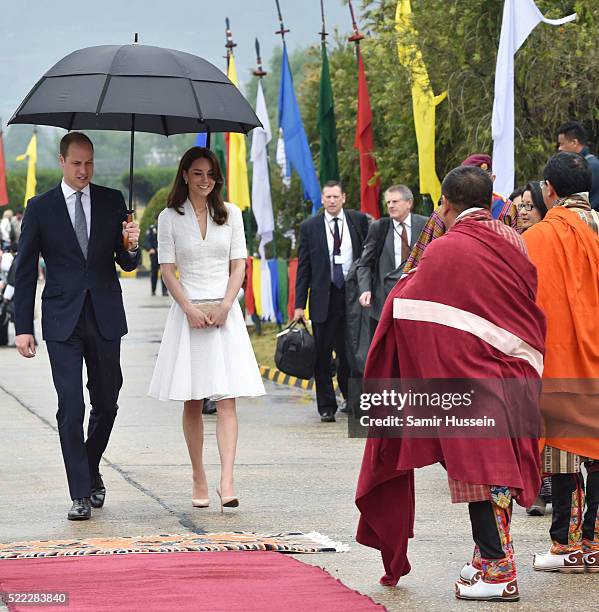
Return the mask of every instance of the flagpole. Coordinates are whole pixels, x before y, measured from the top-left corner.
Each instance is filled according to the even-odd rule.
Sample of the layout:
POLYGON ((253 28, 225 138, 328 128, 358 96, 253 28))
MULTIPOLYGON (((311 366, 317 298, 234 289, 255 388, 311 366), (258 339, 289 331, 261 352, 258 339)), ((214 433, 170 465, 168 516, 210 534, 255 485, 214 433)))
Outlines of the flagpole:
POLYGON ((366 37, 360 32, 357 24, 353 7, 352 0, 348 0, 348 4, 350 12, 352 23, 353 34, 347 40, 355 43, 356 47, 356 54, 358 53, 358 49, 360 44, 360 41, 366 37))
MULTIPOLYGON (((275 34, 280 34, 282 42, 284 48, 286 48, 285 34, 290 32, 290 30, 285 28, 281 11, 279 0, 275 0, 279 22, 279 30, 275 31, 275 34)), ((284 187, 283 191, 285 195, 284 198, 284 205, 286 209, 288 204, 287 197, 287 191, 284 187)), ((274 215, 274 209, 273 212, 274 215)), ((276 221, 275 224, 276 227, 276 221)))
MULTIPOLYGON (((268 73, 263 68, 260 50, 260 46, 257 37, 255 40, 256 62, 257 67, 253 71, 253 75, 257 77, 261 81, 268 73)), ((273 229, 273 257, 276 261, 277 257, 276 228, 276 209, 274 201, 271 200, 275 222, 273 229)), ((269 183, 271 185, 270 166, 268 163, 269 183)))
POLYGON ((324 0, 320 0, 321 14, 321 18, 322 30, 318 33, 321 37, 321 45, 325 45, 328 34, 326 31, 325 19, 324 6, 324 0))
MULTIPOLYGON (((226 49, 227 69, 227 73, 229 72, 230 64, 233 53, 233 49, 238 45, 234 42, 230 22, 228 16, 225 19, 226 28, 225 33, 226 37, 226 41, 225 45, 226 49)), ((253 238, 251 228, 251 206, 246 210, 242 210, 242 215, 244 222, 244 227, 247 245, 249 253, 253 253, 253 238)), ((227 161, 227 168, 230 169, 230 158, 227 161)), ((228 190, 231 188, 228 185, 228 190)))
POLYGON ((275 0, 277 9, 280 28, 275 34, 280 34, 282 39, 283 45, 286 46, 285 38, 285 34, 290 32, 290 30, 285 28, 281 11, 280 7, 279 0, 275 0))
POLYGON ((355 147, 359 150, 360 170, 360 211, 369 213, 377 220, 380 216, 380 206, 379 199, 380 181, 376 164, 373 155, 374 145, 371 110, 360 47, 360 43, 365 37, 359 29, 355 16, 352 0, 348 1, 352 24, 353 34, 347 39, 355 44, 358 69, 358 105, 355 147), (363 133, 359 131, 363 121, 369 117, 368 124, 363 133), (361 110, 361 104, 365 104, 364 110, 365 117, 361 110), (370 183, 374 180, 374 186, 370 183), (371 189, 374 188, 374 195, 371 189))

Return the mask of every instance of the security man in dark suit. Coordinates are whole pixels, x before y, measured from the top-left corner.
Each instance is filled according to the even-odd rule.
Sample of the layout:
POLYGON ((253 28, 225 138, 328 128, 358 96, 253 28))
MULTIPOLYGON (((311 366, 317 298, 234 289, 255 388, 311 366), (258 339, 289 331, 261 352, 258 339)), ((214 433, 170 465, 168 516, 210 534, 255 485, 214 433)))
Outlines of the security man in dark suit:
POLYGON ((361 305, 370 309, 372 336, 380 318, 382 309, 388 294, 400 278, 407 259, 423 228, 427 221, 427 217, 412 213, 413 195, 410 189, 404 185, 393 185, 387 189, 384 196, 389 216, 375 221, 370 225, 363 252, 357 264, 357 275, 360 294, 359 300, 361 305))
POLYGON ((122 382, 120 363, 120 338, 128 332, 116 264, 126 271, 133 271, 139 263, 139 228, 136 223, 127 221, 126 205, 120 191, 91 184, 94 165, 93 146, 87 135, 72 131, 61 139, 59 160, 63 173, 62 184, 29 200, 23 221, 15 283, 15 321, 17 350, 25 357, 34 357, 33 315, 38 274, 38 260, 41 253, 46 264, 46 282, 42 297, 42 330, 47 346, 58 403, 57 422, 70 493, 73 503, 68 515, 68 520, 85 520, 91 518, 91 507, 101 507, 104 503, 106 490, 99 471, 100 459, 107 445, 118 408, 117 401, 122 382), (85 407, 82 382, 82 362, 86 364, 91 407, 86 441, 83 434, 85 407), (125 236, 128 240, 128 249, 123 245, 125 236))
POLYGON ((345 299, 345 278, 352 263, 360 257, 368 227, 368 219, 363 213, 344 209, 346 198, 341 183, 329 180, 323 187, 322 194, 323 214, 316 215, 303 222, 300 227, 294 320, 302 319, 310 291, 309 311, 316 347, 315 381, 318 411, 323 422, 334 422, 337 405, 332 379, 332 353, 334 349, 338 361, 337 380, 343 396, 347 398, 349 371, 346 354, 345 299))
MULTIPOLYGON (((158 249, 157 224, 151 224, 146 231, 144 243, 144 247, 147 251, 149 255, 151 264, 151 295, 155 297, 157 284, 159 267, 158 258, 158 249)), ((168 291, 161 276, 161 281, 162 295, 167 297, 168 291)))

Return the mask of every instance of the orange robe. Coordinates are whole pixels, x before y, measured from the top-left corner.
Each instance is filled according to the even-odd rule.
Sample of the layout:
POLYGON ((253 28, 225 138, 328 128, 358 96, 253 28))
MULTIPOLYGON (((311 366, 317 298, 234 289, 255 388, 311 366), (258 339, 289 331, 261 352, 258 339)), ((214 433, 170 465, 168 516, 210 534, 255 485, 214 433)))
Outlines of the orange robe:
POLYGON ((545 444, 586 457, 599 459, 599 236, 573 211, 560 206, 550 209, 545 218, 522 235, 528 248, 531 261, 536 265, 538 273, 537 303, 547 316, 547 332, 541 410, 546 429, 545 444))

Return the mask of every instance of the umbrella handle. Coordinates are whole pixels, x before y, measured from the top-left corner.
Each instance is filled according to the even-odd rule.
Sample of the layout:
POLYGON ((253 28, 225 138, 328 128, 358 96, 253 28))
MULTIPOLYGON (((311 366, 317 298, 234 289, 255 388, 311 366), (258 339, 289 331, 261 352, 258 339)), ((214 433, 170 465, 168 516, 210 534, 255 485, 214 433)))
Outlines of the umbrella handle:
MULTIPOLYGON (((129 240, 128 233, 124 231, 123 232, 123 239, 122 237, 123 246, 125 250, 129 250, 130 243, 129 240)), ((126 222, 128 223, 133 221, 133 211, 128 211, 126 222)))

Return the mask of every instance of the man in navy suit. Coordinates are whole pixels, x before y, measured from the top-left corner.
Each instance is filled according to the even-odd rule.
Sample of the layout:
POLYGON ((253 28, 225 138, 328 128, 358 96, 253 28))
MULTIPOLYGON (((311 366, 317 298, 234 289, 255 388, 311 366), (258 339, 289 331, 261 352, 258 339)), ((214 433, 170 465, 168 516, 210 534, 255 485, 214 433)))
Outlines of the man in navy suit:
POLYGON ((337 409, 337 402, 332 381, 332 353, 334 349, 338 362, 337 378, 342 395, 347 399, 348 391, 349 367, 346 354, 345 291, 345 279, 352 263, 360 257, 368 228, 367 216, 357 211, 344 209, 346 197, 341 184, 335 181, 328 181, 322 191, 323 215, 316 215, 301 223, 298 253, 298 266, 296 279, 295 320, 303 319, 309 291, 309 309, 316 348, 315 381, 318 411, 323 422, 334 422, 337 409))
POLYGON ((115 261, 125 271, 134 271, 140 260, 138 225, 127 221, 127 210, 121 192, 90 183, 94 166, 94 152, 91 140, 84 133, 72 132, 61 139, 59 160, 63 173, 61 184, 45 193, 30 199, 23 220, 15 285, 15 321, 17 350, 25 357, 34 357, 36 353, 33 332, 33 319, 39 255, 43 256, 46 266, 46 282, 42 297, 42 330, 47 346, 58 403, 57 422, 70 493, 73 503, 68 515, 68 520, 85 520, 91 518, 91 507, 102 507, 106 490, 99 471, 100 459, 107 445, 116 415, 118 395, 122 384, 120 361, 120 339, 128 331, 115 261), (85 359, 88 379, 87 383, 92 407, 85 442, 83 431, 85 408, 82 383, 82 366, 85 359), (128 237, 128 248, 123 247, 123 236, 128 237))

